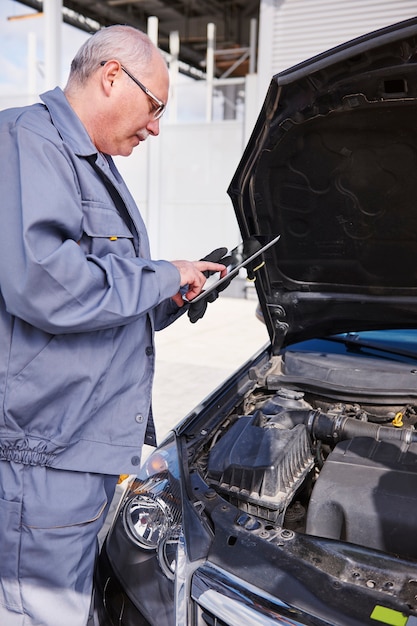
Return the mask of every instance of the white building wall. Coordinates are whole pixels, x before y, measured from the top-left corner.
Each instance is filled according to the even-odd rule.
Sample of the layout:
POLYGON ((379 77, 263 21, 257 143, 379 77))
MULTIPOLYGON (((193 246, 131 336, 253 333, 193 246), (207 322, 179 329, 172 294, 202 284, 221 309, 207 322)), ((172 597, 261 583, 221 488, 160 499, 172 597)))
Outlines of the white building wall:
POLYGON ((417 0, 261 0, 260 11, 258 71, 259 79, 259 102, 262 102, 272 76, 277 73, 315 55, 356 37, 417 15, 417 0))
POLYGON ((198 259, 219 246, 234 247, 240 240, 239 230, 227 189, 241 156, 244 143, 244 123, 237 121, 184 124, 162 124, 161 133, 157 138, 150 138, 128 158, 116 158, 117 165, 125 179, 140 209, 148 228, 153 258, 179 259, 183 258, 198 259))

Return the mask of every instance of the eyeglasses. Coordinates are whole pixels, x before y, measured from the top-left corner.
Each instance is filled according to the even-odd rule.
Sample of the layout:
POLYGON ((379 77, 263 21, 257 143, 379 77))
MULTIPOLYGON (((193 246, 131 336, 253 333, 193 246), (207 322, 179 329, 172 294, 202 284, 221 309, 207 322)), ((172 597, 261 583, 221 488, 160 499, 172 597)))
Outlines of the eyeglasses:
MULTIPOLYGON (((135 82, 154 104, 154 108, 152 112, 152 116, 154 120, 160 119, 165 112, 166 104, 158 98, 142 83, 136 78, 122 65, 120 65, 121 69, 126 73, 133 82, 135 82)), ((104 67, 106 61, 104 61, 99 64, 104 67)))

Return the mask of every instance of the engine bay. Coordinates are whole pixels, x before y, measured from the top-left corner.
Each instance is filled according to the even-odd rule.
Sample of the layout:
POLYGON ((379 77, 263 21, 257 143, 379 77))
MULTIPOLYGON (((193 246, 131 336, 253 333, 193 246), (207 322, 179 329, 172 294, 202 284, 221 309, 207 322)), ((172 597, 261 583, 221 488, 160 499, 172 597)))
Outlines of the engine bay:
MULTIPOLYGON (((362 369, 356 373, 356 386, 352 369, 348 373, 352 401, 348 401, 346 385, 330 387, 324 384, 303 384, 300 377, 295 384, 288 381, 285 360, 274 356, 275 361, 262 385, 257 385, 211 435, 197 461, 198 467, 206 482, 230 503, 266 524, 316 536, 344 541, 407 558, 417 558, 414 515, 417 505, 417 402, 403 390, 374 384, 371 395, 365 393, 366 384, 362 369)), ((396 362, 394 378, 407 378, 411 366, 396 362)), ((365 366, 374 372, 377 361, 380 372, 382 359, 370 359, 365 366)), ((294 370, 295 358, 292 353, 290 363, 294 370)), ((350 360, 343 359, 345 372, 350 360)), ((371 377, 375 384, 378 375, 371 377)))

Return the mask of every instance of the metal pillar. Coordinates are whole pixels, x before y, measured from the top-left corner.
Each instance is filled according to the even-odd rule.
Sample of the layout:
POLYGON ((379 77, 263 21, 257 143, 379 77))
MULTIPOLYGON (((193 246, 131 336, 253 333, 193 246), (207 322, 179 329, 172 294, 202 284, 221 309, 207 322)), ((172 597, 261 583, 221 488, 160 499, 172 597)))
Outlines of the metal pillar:
MULTIPOLYGON (((160 163, 161 159, 160 150, 160 143, 157 137, 149 137, 146 143, 148 157, 147 162, 147 216, 146 223, 151 245, 152 253, 153 258, 159 258, 160 228, 160 163)), ((148 18, 147 27, 147 34, 156 47, 158 45, 159 19, 153 16, 148 18)), ((160 125, 164 124, 161 120, 160 125)))
POLYGON ((37 92, 37 67, 38 63, 37 58, 37 40, 35 32, 29 32, 27 39, 28 52, 27 56, 28 78, 28 104, 32 104, 36 100, 37 92))
POLYGON ((45 89, 50 89, 60 84, 60 75, 62 28, 62 12, 63 0, 43 0, 43 9, 45 24, 45 89))
POLYGON ((211 123, 213 115, 213 94, 215 65, 214 61, 215 51, 216 27, 214 23, 209 23, 207 26, 207 43, 206 66, 207 92, 206 98, 206 121, 211 123))
POLYGON ((256 69, 256 58, 257 36, 257 20, 253 18, 250 22, 250 45, 249 68, 249 73, 251 74, 255 73, 256 69))
POLYGON ((158 38, 159 22, 158 17, 154 16, 152 16, 148 18, 147 25, 147 33, 152 42, 155 46, 158 46, 158 38))
POLYGON ((177 90, 179 67, 178 59, 179 61, 180 40, 178 31, 174 31, 170 33, 169 43, 170 53, 169 71, 170 73, 170 100, 168 110, 170 122, 176 122, 177 120, 178 105, 177 90))

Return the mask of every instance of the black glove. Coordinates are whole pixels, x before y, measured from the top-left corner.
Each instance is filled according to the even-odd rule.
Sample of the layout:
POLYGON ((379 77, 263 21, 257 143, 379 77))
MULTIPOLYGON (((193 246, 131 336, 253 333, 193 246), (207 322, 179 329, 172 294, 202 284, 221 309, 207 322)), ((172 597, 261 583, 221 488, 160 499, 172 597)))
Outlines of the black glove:
POLYGON ((260 262, 256 260, 246 266, 247 274, 247 280, 253 283, 256 279, 255 271, 256 272, 262 267, 265 265, 265 262, 263 261, 260 262))
MULTIPOLYGON (((224 281, 217 290, 214 290, 209 293, 206 298, 202 298, 195 304, 190 303, 187 313, 191 323, 194 323, 203 317, 206 311, 208 303, 214 301, 218 298, 218 294, 230 284, 230 281, 224 281)), ((223 265, 228 266, 231 261, 231 256, 227 254, 227 248, 222 247, 215 250, 200 260, 223 264, 223 265)), ((203 273, 207 278, 216 272, 206 270, 203 273)))

